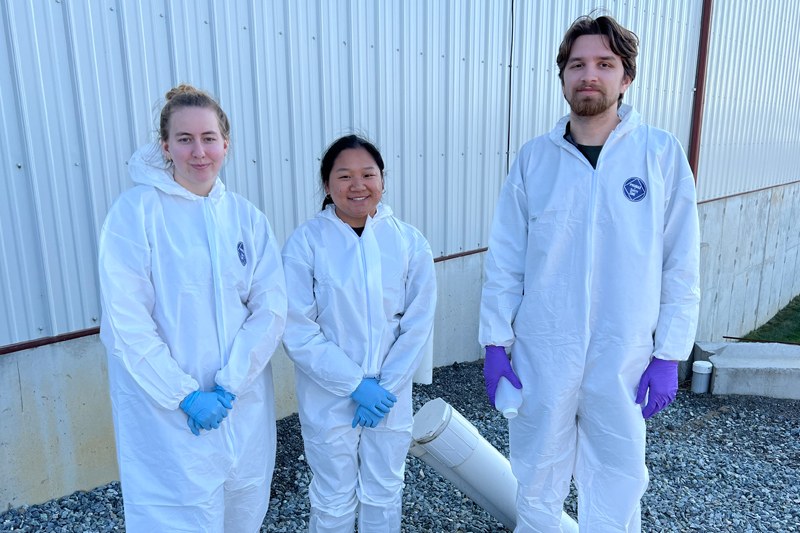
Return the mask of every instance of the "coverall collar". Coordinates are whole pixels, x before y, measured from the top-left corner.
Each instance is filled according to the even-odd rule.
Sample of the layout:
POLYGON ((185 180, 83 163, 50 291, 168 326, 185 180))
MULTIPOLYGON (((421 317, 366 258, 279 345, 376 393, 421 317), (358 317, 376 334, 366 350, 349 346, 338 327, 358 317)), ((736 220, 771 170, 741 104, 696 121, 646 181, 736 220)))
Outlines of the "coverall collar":
MULTIPOLYGON (((137 150, 128 162, 129 172, 134 183, 154 187, 169 195, 182 197, 188 200, 200 200, 204 198, 189 191, 175 181, 170 170, 163 168, 163 164, 160 144, 156 142, 151 144, 145 144, 137 150)), ((214 185, 209 193, 208 198, 215 201, 223 197, 226 189, 221 179, 217 177, 214 185)))
MULTIPOLYGON (((391 209, 388 205, 379 202, 376 207, 376 214, 374 216, 367 216, 365 227, 372 225, 385 218, 390 217, 393 213, 391 209)), ((315 217, 329 220, 332 222, 350 227, 335 214, 335 204, 328 204, 325 209, 317 213, 315 217)))
MULTIPOLYGON (((641 124, 641 115, 629 104, 623 104, 618 110, 618 115, 621 121, 611 133, 605 144, 606 145, 610 144, 614 139, 622 136, 628 133, 641 124)), ((567 124, 569 123, 570 116, 569 114, 561 118, 549 135, 552 142, 569 150, 571 145, 564 137, 566 133, 567 124)))

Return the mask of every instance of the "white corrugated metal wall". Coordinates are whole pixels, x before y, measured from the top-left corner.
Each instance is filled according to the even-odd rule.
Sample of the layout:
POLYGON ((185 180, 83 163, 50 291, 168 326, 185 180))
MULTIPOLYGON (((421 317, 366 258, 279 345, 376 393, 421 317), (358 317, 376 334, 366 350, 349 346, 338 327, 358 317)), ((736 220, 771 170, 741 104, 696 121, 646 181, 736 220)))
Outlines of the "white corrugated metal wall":
POLYGON ((714 2, 712 31, 710 40, 704 116, 697 184, 699 202, 707 201, 799 181, 800 171, 796 159, 800 149, 800 110, 793 87, 800 78, 800 40, 796 35, 800 22, 800 3, 781 0, 727 0, 714 2))
POLYGON ((0 252, 2 307, 0 346, 92 327, 100 315, 96 273, 96 238, 110 204, 121 191, 131 186, 124 163, 140 143, 152 138, 159 101, 171 86, 184 81, 217 93, 232 122, 232 156, 221 174, 227 185, 266 212, 280 241, 318 208, 318 159, 327 143, 349 130, 365 133, 378 143, 387 165, 387 201, 400 217, 423 230, 438 256, 485 247, 499 184, 506 170, 511 0, 376 2, 372 0, 241 2, 142 0, 136 2, 51 0, 38 2, 4 1, 0 6, 3 33, 0 46, 0 86, 2 126, 0 178, 4 189, 0 199, 0 252))
MULTIPOLYGON (((162 95, 176 83, 189 82, 218 95, 232 122, 232 155, 222 173, 227 185, 266 212, 280 241, 316 210, 319 202, 317 169, 324 146, 342 133, 356 130, 376 140, 387 164, 387 201, 400 217, 423 230, 438 257, 485 247, 494 207, 509 161, 524 141, 548 130, 566 110, 555 68, 555 54, 564 30, 579 15, 597 6, 588 1, 500 0, 397 1, 345 0, 246 2, 139 0, 135 2, 50 0, 38 2, 7 1, 0 4, 3 37, 0 41, 0 88, 2 126, 0 178, 5 189, 0 197, 0 291, 3 299, 0 346, 97 326, 99 299, 96 280, 96 239, 111 201, 131 184, 124 163, 140 143, 151 140, 162 95), (515 29, 512 66, 512 5, 515 29)), ((674 132, 686 146, 688 141, 701 3, 686 0, 634 3, 614 0, 607 5, 612 14, 642 37, 639 75, 627 97, 651 123, 674 132)))

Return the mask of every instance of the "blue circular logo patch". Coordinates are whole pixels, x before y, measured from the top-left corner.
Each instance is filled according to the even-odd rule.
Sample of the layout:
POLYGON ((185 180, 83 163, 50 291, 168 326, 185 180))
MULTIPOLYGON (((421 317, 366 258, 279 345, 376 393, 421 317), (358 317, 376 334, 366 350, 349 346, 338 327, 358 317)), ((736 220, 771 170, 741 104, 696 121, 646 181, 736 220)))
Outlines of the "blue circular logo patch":
POLYGON ((246 266, 247 262, 243 243, 244 242, 240 241, 237 246, 237 250, 240 261, 243 266, 246 266))
POLYGON ((647 188, 645 182, 641 179, 637 177, 632 177, 625 181, 623 188, 623 193, 627 199, 633 202, 638 202, 645 198, 647 193, 647 188))

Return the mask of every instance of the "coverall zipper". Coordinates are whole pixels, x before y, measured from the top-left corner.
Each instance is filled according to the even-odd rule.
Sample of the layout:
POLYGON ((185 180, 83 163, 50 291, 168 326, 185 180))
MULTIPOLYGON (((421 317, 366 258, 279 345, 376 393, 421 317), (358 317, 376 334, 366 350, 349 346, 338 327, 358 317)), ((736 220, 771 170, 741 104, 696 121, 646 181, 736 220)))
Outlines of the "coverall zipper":
POLYGON ((366 368, 371 369, 372 341, 372 334, 371 315, 369 291, 368 274, 367 270, 366 257, 362 239, 360 236, 358 240, 361 253, 364 276, 367 308, 368 340, 368 351, 366 357, 366 368))
MULTIPOLYGON (((216 243, 215 226, 210 204, 210 199, 204 196, 203 201, 206 230, 211 257, 212 271, 215 300, 215 312, 220 359, 220 368, 224 367, 228 361, 227 346, 227 338, 223 313, 221 278, 219 271, 218 257, 216 243)), ((236 448, 230 423, 224 424, 229 444, 235 457, 236 452, 236 448)))
POLYGON ((209 203, 210 201, 206 196, 203 200, 207 236, 210 250, 215 301, 215 314, 217 329, 217 333, 220 356, 220 368, 224 367, 227 363, 227 356, 225 326, 222 312, 221 289, 219 285, 221 277, 219 273, 218 257, 216 243, 214 223, 209 203))

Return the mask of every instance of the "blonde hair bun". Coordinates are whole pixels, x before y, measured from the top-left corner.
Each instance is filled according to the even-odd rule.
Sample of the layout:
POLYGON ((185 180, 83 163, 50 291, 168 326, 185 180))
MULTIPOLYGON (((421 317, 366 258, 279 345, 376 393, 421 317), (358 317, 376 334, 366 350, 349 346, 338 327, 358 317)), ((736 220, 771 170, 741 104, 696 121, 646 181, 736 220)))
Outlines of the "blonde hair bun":
POLYGON ((178 86, 171 89, 166 93, 165 97, 168 101, 172 99, 176 96, 182 94, 187 94, 196 93, 199 91, 194 87, 187 84, 182 84, 178 86))

